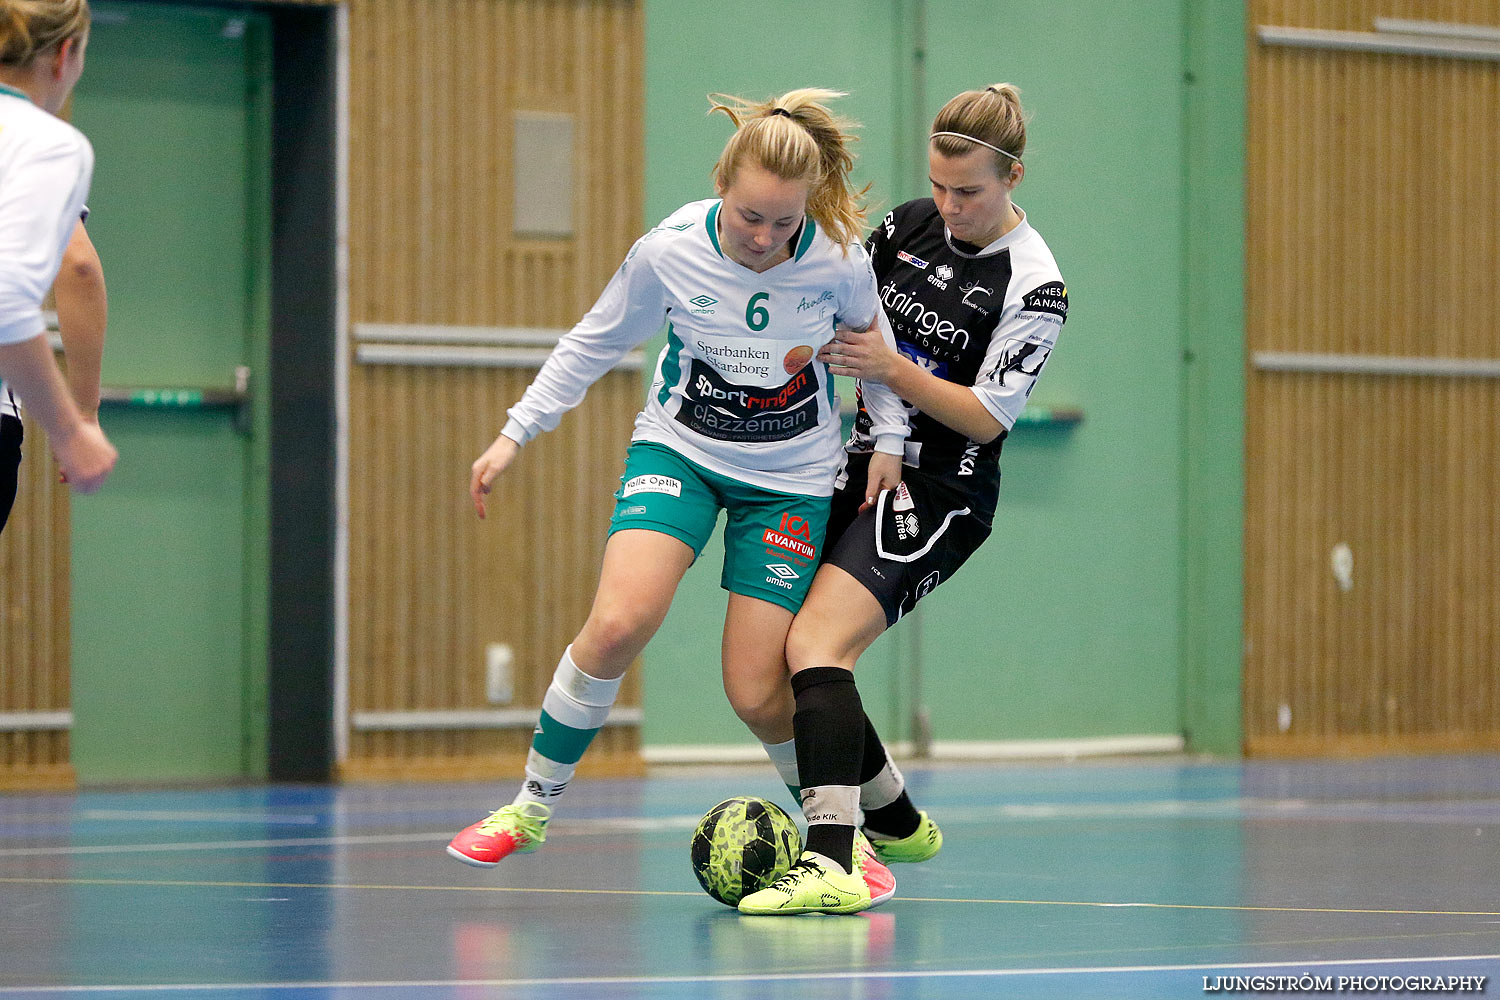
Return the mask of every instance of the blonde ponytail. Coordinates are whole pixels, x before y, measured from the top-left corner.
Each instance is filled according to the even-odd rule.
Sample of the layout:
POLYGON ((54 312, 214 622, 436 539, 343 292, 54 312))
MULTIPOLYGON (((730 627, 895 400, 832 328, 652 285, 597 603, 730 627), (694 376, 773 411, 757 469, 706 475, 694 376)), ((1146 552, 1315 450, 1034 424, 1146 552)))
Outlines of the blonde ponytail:
POLYGON ((88 0, 0 0, 0 66, 24 69, 29 68, 38 56, 58 50, 66 40, 80 38, 87 34, 91 18, 88 0))
POLYGON ((755 102, 723 94, 710 95, 710 114, 721 111, 737 126, 711 174, 719 191, 729 188, 739 167, 748 161, 785 180, 803 180, 809 182, 808 214, 847 254, 849 247, 863 239, 866 212, 861 201, 869 186, 854 192, 850 178, 854 157, 850 147, 855 138, 851 132, 856 123, 836 115, 823 103, 847 95, 837 91, 807 88, 792 91, 771 100, 755 102))

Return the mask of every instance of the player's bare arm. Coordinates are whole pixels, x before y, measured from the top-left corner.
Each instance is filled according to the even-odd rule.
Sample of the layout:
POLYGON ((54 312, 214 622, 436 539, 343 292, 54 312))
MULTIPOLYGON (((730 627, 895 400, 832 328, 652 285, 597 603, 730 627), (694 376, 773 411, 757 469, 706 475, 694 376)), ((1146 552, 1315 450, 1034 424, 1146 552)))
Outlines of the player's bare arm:
POLYGON ((66 379, 70 390, 85 420, 97 423, 100 393, 102 361, 107 323, 107 294, 103 271, 98 254, 81 221, 76 225, 64 253, 61 266, 54 284, 59 331, 67 360, 66 379))

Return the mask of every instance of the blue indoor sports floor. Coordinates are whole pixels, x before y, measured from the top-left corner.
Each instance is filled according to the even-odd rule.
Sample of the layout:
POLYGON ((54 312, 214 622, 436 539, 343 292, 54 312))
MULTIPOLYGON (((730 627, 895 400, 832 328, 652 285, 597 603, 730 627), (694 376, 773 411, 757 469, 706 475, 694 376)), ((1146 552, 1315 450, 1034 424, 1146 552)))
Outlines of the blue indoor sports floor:
POLYGON ((484 871, 458 865, 443 854, 449 836, 513 794, 511 777, 491 785, 285 786, 0 795, 0 997, 88 995, 303 998, 797 998, 1184 997, 1325 987, 1322 994, 1413 995, 1450 977, 1500 977, 1500 756, 1453 756, 1344 762, 1230 763, 1166 759, 906 766, 915 799, 943 825, 947 846, 931 863, 896 866, 897 898, 860 916, 742 917, 700 892, 687 862, 695 819, 718 799, 743 792, 786 801, 769 767, 657 770, 647 780, 577 780, 567 794, 541 851, 484 871))

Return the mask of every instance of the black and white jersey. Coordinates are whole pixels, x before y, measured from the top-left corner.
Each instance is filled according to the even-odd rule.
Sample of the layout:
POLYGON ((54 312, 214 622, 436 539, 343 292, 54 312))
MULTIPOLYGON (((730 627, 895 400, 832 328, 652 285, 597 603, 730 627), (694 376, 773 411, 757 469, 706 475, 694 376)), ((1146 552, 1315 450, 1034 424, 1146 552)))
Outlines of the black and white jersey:
MULTIPOLYGON (((1004 439, 1017 419, 1057 339, 1067 313, 1067 291, 1050 249, 1024 216, 1015 228, 987 247, 977 247, 951 238, 932 198, 909 201, 888 214, 867 240, 884 308, 900 352, 941 379, 971 387, 978 399, 1005 428, 994 441, 982 445, 910 406, 911 430, 906 443, 905 464, 935 475, 975 496, 991 512, 998 489, 998 459, 1004 439)), ((847 449, 852 452, 871 451, 870 420, 861 405, 847 449)))

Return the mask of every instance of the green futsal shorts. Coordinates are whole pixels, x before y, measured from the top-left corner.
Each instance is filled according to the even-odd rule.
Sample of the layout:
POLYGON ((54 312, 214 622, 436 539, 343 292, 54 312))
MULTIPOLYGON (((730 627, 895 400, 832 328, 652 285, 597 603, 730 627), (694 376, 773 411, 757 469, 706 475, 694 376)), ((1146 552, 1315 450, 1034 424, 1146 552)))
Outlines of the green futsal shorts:
POLYGON ((761 489, 701 467, 661 444, 638 441, 631 444, 611 520, 610 534, 625 529, 645 529, 668 534, 688 544, 697 559, 712 534, 721 508, 726 511, 722 587, 729 592, 762 599, 796 612, 804 599, 816 571, 831 499, 761 489))

